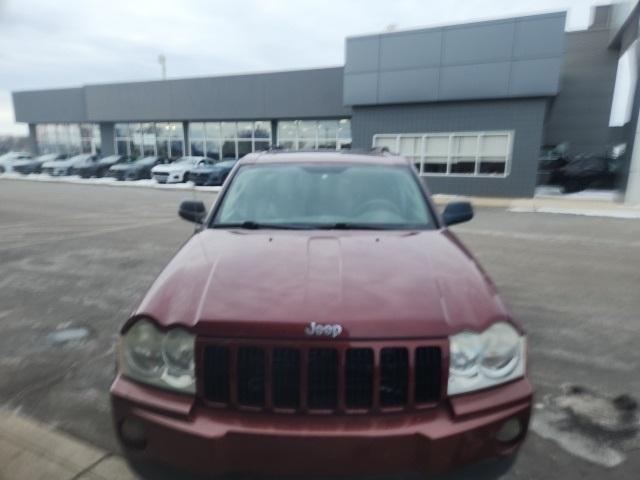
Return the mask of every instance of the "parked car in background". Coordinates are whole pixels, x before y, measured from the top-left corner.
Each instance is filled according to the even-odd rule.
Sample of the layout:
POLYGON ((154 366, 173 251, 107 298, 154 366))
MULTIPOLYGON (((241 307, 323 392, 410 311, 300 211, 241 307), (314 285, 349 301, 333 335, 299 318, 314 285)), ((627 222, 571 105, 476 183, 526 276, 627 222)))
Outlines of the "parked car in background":
POLYGON ((81 176, 82 178, 103 177, 112 166, 126 161, 128 157, 121 155, 113 155, 88 161, 73 167, 72 174, 81 176))
POLYGON ((150 156, 139 159, 116 164, 110 167, 107 173, 108 176, 115 178, 118 180, 138 180, 151 178, 151 170, 154 166, 168 163, 164 157, 150 156))
POLYGON ((43 164, 50 161, 61 160, 67 158, 66 154, 51 153, 47 154, 44 154, 34 158, 18 160, 13 165, 13 170, 19 173, 23 174, 40 173, 43 164))
POLYGON ((68 158, 49 161, 44 163, 41 168, 42 173, 48 174, 54 176, 59 176, 70 175, 72 168, 83 165, 90 161, 94 161, 97 159, 97 155, 88 154, 79 154, 68 158))
POLYGON ((186 182, 189 172, 197 167, 212 164, 213 160, 207 157, 195 156, 184 156, 169 164, 157 165, 151 169, 152 178, 153 178, 159 183, 177 183, 186 182))
POLYGON ((12 172, 14 164, 23 160, 27 160, 32 158, 31 154, 27 152, 8 152, 0 156, 0 173, 12 172))
POLYGON ((616 145, 602 154, 580 154, 572 156, 567 154, 567 148, 559 148, 565 144, 561 145, 553 149, 545 151, 539 160, 538 185, 553 185, 560 186, 565 193, 571 193, 583 190, 588 188, 615 189, 623 167, 624 154, 626 149, 624 144, 616 145))
POLYGON ((189 172, 188 180, 194 182, 195 185, 218 186, 222 185, 229 174, 237 162, 237 160, 226 160, 210 164, 199 166, 189 172))

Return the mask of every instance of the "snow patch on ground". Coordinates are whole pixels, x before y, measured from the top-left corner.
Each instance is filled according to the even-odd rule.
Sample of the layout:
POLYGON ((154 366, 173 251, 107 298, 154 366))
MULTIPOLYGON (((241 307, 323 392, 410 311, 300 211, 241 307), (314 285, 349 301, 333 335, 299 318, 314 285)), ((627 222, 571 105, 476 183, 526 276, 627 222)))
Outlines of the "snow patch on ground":
POLYGON ((608 468, 613 468, 625 461, 627 452, 638 448, 640 440, 638 434, 640 427, 637 402, 628 395, 620 395, 614 399, 578 386, 565 385, 561 394, 555 397, 546 396, 541 403, 536 404, 531 423, 531 430, 543 438, 556 442, 563 449, 576 456, 608 468))
POLYGON ((549 197, 554 198, 562 197, 560 198, 583 200, 589 200, 608 201, 615 202, 621 200, 621 195, 619 191, 615 190, 601 190, 589 189, 577 192, 567 194, 563 193, 561 187, 551 186, 538 186, 535 191, 535 198, 545 198, 549 197))
POLYGON ((541 213, 558 214, 579 215, 597 217, 604 217, 624 219, 640 219, 640 210, 624 209, 620 208, 616 209, 591 209, 575 208, 553 207, 512 207, 507 210, 514 213, 541 213))
POLYGON ((4 178, 31 181, 79 184, 87 184, 147 188, 152 188, 164 190, 190 190, 216 192, 220 191, 222 187, 216 186, 196 186, 191 182, 171 184, 159 184, 153 179, 146 179, 131 181, 119 181, 111 177, 95 178, 82 178, 76 175, 72 176, 51 176, 47 174, 35 174, 23 175, 16 173, 8 172, 0 175, 0 179, 4 178))

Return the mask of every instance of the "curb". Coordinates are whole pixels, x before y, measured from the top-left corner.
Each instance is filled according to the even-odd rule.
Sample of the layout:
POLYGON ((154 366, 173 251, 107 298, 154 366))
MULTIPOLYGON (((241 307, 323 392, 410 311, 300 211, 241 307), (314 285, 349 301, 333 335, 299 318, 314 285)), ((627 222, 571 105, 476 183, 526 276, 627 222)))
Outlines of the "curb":
POLYGON ((28 418, 14 411, 0 409, 0 479, 95 480, 133 480, 137 478, 128 468, 125 461, 119 456, 115 455, 28 418))

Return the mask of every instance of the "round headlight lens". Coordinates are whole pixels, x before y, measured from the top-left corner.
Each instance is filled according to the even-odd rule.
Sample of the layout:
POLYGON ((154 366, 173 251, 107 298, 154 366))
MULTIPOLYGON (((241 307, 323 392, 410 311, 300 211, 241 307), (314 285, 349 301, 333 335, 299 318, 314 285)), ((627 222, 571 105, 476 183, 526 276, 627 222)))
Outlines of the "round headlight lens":
POLYGON ((452 374, 464 377, 472 377, 478 374, 478 363, 482 350, 482 343, 480 337, 476 334, 468 332, 464 332, 451 337, 450 354, 451 358, 450 365, 450 370, 452 374))
POLYGON ((169 369, 169 373, 174 375, 191 374, 194 369, 194 337, 187 332, 181 329, 172 329, 165 335, 162 346, 164 358, 169 369))
POLYGON ((512 327, 505 323, 497 323, 487 330, 482 335, 483 351, 480 363, 480 367, 484 375, 491 378, 500 378, 506 376, 512 372, 518 363, 520 350, 520 337, 517 331, 512 327))
POLYGON ((125 360, 130 367, 139 373, 149 377, 157 377, 161 376, 164 368, 164 361, 162 353, 162 334, 149 322, 143 319, 134 324, 124 337, 123 342, 125 360))

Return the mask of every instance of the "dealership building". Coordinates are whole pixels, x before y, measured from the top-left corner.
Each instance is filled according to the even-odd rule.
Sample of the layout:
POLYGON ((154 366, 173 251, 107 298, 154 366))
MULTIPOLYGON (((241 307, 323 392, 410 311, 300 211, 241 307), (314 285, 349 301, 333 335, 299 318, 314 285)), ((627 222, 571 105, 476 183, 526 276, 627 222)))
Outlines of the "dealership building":
POLYGON ((108 154, 179 156, 205 155, 215 159, 239 158, 248 153, 278 146, 289 149, 335 149, 385 147, 412 160, 432 192, 492 196, 528 197, 534 195, 540 151, 564 144, 570 154, 602 155, 616 145, 627 144, 620 188, 630 195, 640 186, 640 145, 635 145, 638 112, 637 77, 638 1, 595 8, 588 30, 565 32, 565 12, 350 37, 345 40, 345 66, 280 72, 82 86, 75 88, 13 92, 16 121, 27 123, 33 151, 40 152, 97 152, 108 154))

